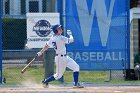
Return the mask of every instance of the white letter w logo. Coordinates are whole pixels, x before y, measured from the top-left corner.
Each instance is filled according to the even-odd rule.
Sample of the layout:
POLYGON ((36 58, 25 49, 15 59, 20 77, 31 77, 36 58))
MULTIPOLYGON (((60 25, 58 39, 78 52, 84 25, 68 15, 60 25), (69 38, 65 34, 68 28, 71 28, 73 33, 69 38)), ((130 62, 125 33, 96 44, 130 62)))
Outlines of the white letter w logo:
POLYGON ((74 0, 76 1, 77 9, 79 17, 80 24, 83 37, 84 45, 87 46, 89 45, 90 38, 92 27, 93 22, 94 18, 94 14, 96 10, 96 12, 97 18, 99 30, 102 46, 106 46, 107 41, 109 32, 110 25, 111 21, 112 13, 114 5, 115 0, 110 0, 111 3, 110 4, 108 15, 107 12, 106 6, 105 4, 105 0, 93 0, 92 4, 91 13, 89 13, 86 0, 74 0))

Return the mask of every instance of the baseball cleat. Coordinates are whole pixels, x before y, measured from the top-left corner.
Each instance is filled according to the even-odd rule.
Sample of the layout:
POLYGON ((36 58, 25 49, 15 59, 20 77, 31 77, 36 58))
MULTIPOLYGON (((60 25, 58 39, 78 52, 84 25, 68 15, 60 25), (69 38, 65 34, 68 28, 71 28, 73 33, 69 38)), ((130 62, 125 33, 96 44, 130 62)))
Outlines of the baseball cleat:
POLYGON ((48 86, 49 88, 48 83, 43 83, 43 87, 46 88, 48 88, 48 86))
POLYGON ((76 83, 78 84, 74 84, 73 88, 84 88, 84 86, 81 86, 80 83, 76 83))
POLYGON ((43 79, 42 83, 44 88, 48 88, 49 86, 49 84, 45 82, 44 81, 43 79))

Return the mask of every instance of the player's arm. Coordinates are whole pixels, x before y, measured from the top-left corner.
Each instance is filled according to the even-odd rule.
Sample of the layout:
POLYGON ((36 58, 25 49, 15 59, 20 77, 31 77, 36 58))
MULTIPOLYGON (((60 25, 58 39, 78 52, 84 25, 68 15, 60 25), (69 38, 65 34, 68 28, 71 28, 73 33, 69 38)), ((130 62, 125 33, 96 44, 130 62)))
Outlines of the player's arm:
POLYGON ((68 40, 69 38, 69 43, 74 42, 74 38, 73 38, 71 30, 67 30, 67 33, 69 36, 68 40))
POLYGON ((41 56, 44 52, 44 51, 48 50, 49 46, 46 44, 37 54, 37 56, 41 56))

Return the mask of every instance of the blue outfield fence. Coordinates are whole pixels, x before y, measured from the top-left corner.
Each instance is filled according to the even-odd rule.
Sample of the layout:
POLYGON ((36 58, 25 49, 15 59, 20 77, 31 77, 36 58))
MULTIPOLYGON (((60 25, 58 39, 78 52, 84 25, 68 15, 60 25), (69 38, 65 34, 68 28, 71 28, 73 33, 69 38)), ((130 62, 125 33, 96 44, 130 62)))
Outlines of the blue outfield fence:
POLYGON ((69 50, 68 55, 75 60, 76 60, 76 63, 77 61, 79 65, 80 63, 80 68, 83 70, 117 70, 126 69, 128 68, 128 64, 126 60, 125 59, 125 55, 122 54, 122 52, 124 53, 126 51, 112 50, 114 51, 108 50, 69 50))
POLYGON ((129 31, 129 0, 66 0, 65 3, 65 9, 63 10, 66 10, 64 15, 66 18, 65 24, 66 26, 66 30, 71 28, 74 38, 75 42, 67 46, 68 52, 68 53, 72 58, 78 62, 81 68, 81 69, 92 70, 113 69, 124 69, 124 65, 126 70, 130 68, 130 57, 129 59, 130 51, 130 47, 129 36, 130 38, 129 31))
MULTIPOLYGON (((0 56, 0 83, 2 83, 2 56, 0 56)), ((0 35, 2 38, 2 20, 0 18, 0 28, 1 32, 0 30, 0 35)), ((1 37, 0 40, 0 55, 2 55, 2 39, 1 37)), ((0 16, 1 18, 2 13, 0 12, 0 16)), ((1 7, 0 7, 0 11, 1 11, 1 7)), ((1 2, 0 5, 1 6, 1 2)))

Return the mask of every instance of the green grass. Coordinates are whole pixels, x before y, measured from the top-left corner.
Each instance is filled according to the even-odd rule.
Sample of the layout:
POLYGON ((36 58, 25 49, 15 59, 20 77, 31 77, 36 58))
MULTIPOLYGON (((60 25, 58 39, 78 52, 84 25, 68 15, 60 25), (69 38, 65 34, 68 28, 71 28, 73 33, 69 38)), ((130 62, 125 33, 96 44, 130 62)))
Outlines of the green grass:
POLYGON ((6 79, 6 83, 9 84, 22 84, 23 82, 30 81, 38 83, 44 78, 44 69, 42 68, 28 68, 26 72, 23 74, 21 74, 21 70, 23 69, 20 68, 7 68, 3 70, 3 77, 7 78, 6 79))
MULTIPOLYGON (((28 68, 24 74, 21 74, 21 72, 22 68, 18 68, 12 67, 14 68, 9 68, 3 69, 3 77, 7 78, 6 79, 6 84, 41 84, 41 82, 43 79, 45 74, 44 71, 45 73, 45 68, 41 68, 35 67, 28 68)), ((106 83, 113 84, 140 84, 140 81, 133 81, 117 80, 112 80, 109 82, 105 82, 106 79, 107 81, 108 72, 106 71, 80 71, 79 81, 82 82, 99 83, 97 84, 101 83, 99 84, 103 83, 102 84, 106 83)), ((64 79, 65 83, 73 82, 73 72, 71 71, 66 71, 64 74, 64 79)), ((56 84, 61 82, 55 81, 54 81, 50 83, 56 84)))

